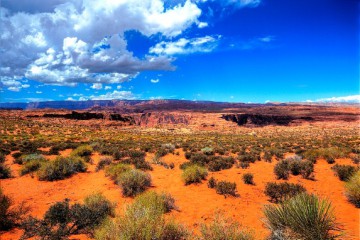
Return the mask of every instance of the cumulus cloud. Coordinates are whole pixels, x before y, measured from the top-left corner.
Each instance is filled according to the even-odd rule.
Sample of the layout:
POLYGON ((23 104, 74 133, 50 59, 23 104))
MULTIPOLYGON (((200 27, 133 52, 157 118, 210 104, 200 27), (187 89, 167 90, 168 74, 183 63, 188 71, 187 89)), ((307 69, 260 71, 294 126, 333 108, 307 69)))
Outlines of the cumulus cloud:
POLYGON ((35 0, 3 0, 1 9, 0 34, 0 77, 1 85, 14 90, 21 89, 21 81, 24 77, 48 84, 58 85, 73 86, 80 82, 89 83, 121 83, 136 77, 139 72, 149 70, 173 70, 172 62, 173 58, 163 55, 159 56, 151 53, 140 59, 127 50, 127 43, 123 33, 129 30, 136 30, 146 36, 150 36, 159 33, 164 37, 169 39, 178 36, 191 26, 205 27, 206 23, 198 21, 201 11, 196 2, 189 0, 166 9, 163 0, 109 0, 105 1, 95 0, 49 0, 45 1, 35 0), (19 82, 10 85, 9 79, 19 82))
POLYGON ((103 88, 103 87, 101 83, 94 83, 91 87, 92 89, 99 90, 103 88))
POLYGON ((158 83, 159 81, 159 79, 151 79, 150 82, 153 83, 158 83))
POLYGON ((157 44, 149 50, 150 53, 154 53, 160 55, 167 55, 186 54, 200 52, 211 52, 216 48, 221 37, 220 34, 216 36, 208 36, 188 39, 184 38, 180 38, 179 40, 175 41, 171 41, 167 42, 163 41, 157 44))

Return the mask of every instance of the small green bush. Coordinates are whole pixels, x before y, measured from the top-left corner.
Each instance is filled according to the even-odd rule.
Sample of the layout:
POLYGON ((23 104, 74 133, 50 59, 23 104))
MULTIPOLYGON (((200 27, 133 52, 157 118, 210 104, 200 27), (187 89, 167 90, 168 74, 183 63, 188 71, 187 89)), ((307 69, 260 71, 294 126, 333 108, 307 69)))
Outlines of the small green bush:
POLYGON ((136 197, 134 202, 126 208, 125 212, 122 216, 118 216, 115 221, 107 220, 95 233, 95 239, 100 240, 130 239, 153 240, 151 239, 162 240, 174 240, 187 239, 189 232, 182 226, 173 222, 166 222, 163 216, 166 210, 164 198, 160 195, 154 192, 148 192, 140 195, 136 197))
POLYGON ((27 207, 22 203, 18 206, 17 207, 13 207, 13 202, 11 198, 4 194, 2 189, 0 187, 0 232, 8 230, 14 227, 18 227, 19 226, 21 222, 29 211, 29 208, 27 207))
POLYGON ((98 171, 102 169, 106 166, 110 165, 113 161, 113 157, 111 156, 101 156, 98 163, 96 167, 96 171, 98 171))
POLYGON ((0 152, 0 163, 4 163, 5 161, 5 154, 4 154, 0 152))
POLYGON ((345 194, 349 201, 355 205, 356 207, 360 208, 360 171, 357 171, 345 184, 345 194))
POLYGON ((37 173, 38 175, 39 180, 44 181, 51 181, 64 179, 71 176, 76 173, 79 172, 85 172, 87 168, 85 164, 81 158, 72 156, 73 157, 58 157, 53 161, 44 162, 41 166, 37 173))
POLYGON ((128 164, 119 163, 117 164, 113 164, 108 166, 105 170, 105 175, 109 177, 114 181, 116 181, 121 174, 132 169, 130 165, 128 164))
POLYGON ((201 151, 203 154, 208 155, 213 155, 214 153, 214 152, 213 148, 209 147, 204 147, 206 148, 202 148, 201 151))
POLYGON ((215 188, 217 193, 221 195, 224 195, 225 197, 229 195, 234 196, 236 196, 236 183, 234 183, 226 181, 220 181, 216 184, 215 188))
POLYGON ((341 165, 335 164, 331 169, 335 172, 336 176, 338 176, 341 181, 345 181, 349 180, 352 176, 353 175, 354 175, 357 170, 357 168, 351 165, 341 165))
POLYGON ((278 183, 270 182, 266 184, 264 194, 271 198, 269 200, 276 203, 281 202, 298 194, 301 193, 305 192, 306 190, 303 186, 299 184, 287 183, 288 182, 282 183, 278 183))
POLYGON ((151 186, 151 177, 149 174, 142 171, 140 170, 133 169, 124 172, 117 177, 117 182, 122 189, 122 194, 127 197, 132 196, 134 196, 145 191, 147 188, 151 186))
POLYGON ((213 156, 209 158, 208 169, 213 172, 222 170, 231 168, 235 162, 235 160, 231 157, 230 157, 213 156))
POLYGON ((29 238, 38 236, 42 239, 68 239, 69 235, 80 234, 92 234, 94 229, 102 223, 107 216, 114 216, 114 204, 113 204, 100 194, 97 194, 86 197, 84 204, 75 204, 70 207, 69 199, 65 199, 64 201, 56 203, 49 208, 45 214, 43 219, 40 220, 32 217, 23 222, 22 227, 24 231, 22 238, 29 238))
POLYGON ((289 176, 289 162, 285 160, 280 160, 274 167, 274 172, 277 178, 278 179, 282 179, 287 180, 289 176))
POLYGON ((211 177, 208 182, 208 187, 211 188, 215 188, 217 183, 216 179, 213 177, 211 177))
POLYGON ((315 196, 304 193, 302 193, 278 205, 267 205, 264 209, 264 214, 266 218, 266 224, 272 233, 271 239, 290 239, 319 240, 325 240, 336 239, 336 234, 341 230, 336 220, 331 203, 326 200, 322 200, 315 196), (278 238, 280 234, 282 238, 278 238))
POLYGON ((11 172, 10 168, 3 163, 0 163, 0 179, 4 179, 12 177, 11 176, 11 172))
POLYGON ((251 173, 245 173, 242 177, 243 180, 245 184, 254 185, 253 174, 251 173))
POLYGON ((90 162, 91 160, 91 156, 93 152, 93 148, 91 146, 87 145, 82 145, 78 147, 71 152, 71 156, 78 156, 84 158, 84 159, 86 162, 90 162))
POLYGON ((208 173, 206 169, 206 168, 196 165, 191 165, 189 166, 183 170, 182 177, 185 183, 185 185, 188 185, 194 183, 199 183, 207 177, 208 173))
POLYGON ((253 235, 253 234, 248 231, 241 230, 241 229, 238 223, 232 221, 221 216, 217 215, 213 221, 213 222, 208 225, 204 224, 203 223, 200 227, 201 236, 198 238, 201 240, 221 240, 225 239, 234 240, 251 240, 255 239, 253 235))

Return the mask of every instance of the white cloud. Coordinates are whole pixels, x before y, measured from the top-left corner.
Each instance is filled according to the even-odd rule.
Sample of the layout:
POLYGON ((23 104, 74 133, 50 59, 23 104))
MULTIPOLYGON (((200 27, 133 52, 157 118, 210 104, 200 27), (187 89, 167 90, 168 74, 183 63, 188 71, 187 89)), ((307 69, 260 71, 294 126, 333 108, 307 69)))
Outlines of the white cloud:
POLYGON ((318 99, 314 102, 329 102, 338 103, 342 102, 347 103, 360 103, 360 94, 358 95, 354 95, 346 96, 336 97, 326 98, 318 99))
POLYGON ((208 36, 190 39, 182 38, 174 42, 167 42, 163 41, 155 45, 154 47, 150 48, 149 52, 160 55, 167 55, 186 54, 200 52, 211 52, 216 48, 221 37, 220 35, 216 36, 208 36))
POLYGON ((130 91, 120 91, 114 90, 113 92, 109 92, 103 95, 95 96, 91 96, 90 99, 97 100, 104 100, 121 99, 125 99, 130 100, 135 99, 138 97, 135 95, 130 91))
POLYGON ((113 88, 110 86, 105 86, 104 90, 105 88, 105 90, 109 90, 113 88))
POLYGON ((122 87, 123 86, 119 85, 116 87, 118 90, 122 88, 122 87))
POLYGON ((36 91, 36 94, 42 94, 42 91, 36 91))
POLYGON ((74 101, 76 100, 71 97, 69 97, 65 100, 68 101, 74 101))
MULTIPOLYGON (((105 1, 97 0, 85 0, 81 1, 73 0, 30 0, 3 0, 1 9, 0 34, 0 81, 4 82, 9 78, 20 78, 24 77, 48 84, 74 86, 79 82, 92 83, 119 83, 133 79, 140 71, 151 70, 173 70, 172 57, 148 55, 141 59, 134 56, 132 52, 128 51, 124 33, 129 30, 136 30, 145 35, 149 36, 160 33, 165 39, 176 37, 192 26, 204 27, 206 24, 199 21, 201 11, 196 2, 189 0, 170 8, 165 8, 163 0, 109 0, 105 1), (103 44, 110 47, 106 49, 102 48, 103 44)), ((21 88, 12 84, 13 88, 21 88)))
POLYGON ((21 87, 24 88, 29 88, 31 86, 28 84, 22 84, 21 87))
POLYGON ((151 79, 150 82, 153 83, 158 83, 159 81, 159 79, 151 79))
POLYGON ((95 83, 90 87, 93 89, 99 90, 103 88, 102 84, 100 83, 95 83))

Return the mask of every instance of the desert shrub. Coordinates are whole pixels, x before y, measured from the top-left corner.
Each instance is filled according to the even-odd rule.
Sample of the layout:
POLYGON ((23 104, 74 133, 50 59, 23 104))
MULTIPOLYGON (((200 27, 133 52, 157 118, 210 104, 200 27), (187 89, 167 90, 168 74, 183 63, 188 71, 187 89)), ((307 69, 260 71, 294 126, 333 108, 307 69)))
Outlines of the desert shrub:
POLYGON ((163 192, 161 193, 157 193, 154 191, 148 191, 136 197, 135 202, 135 204, 138 204, 144 206, 149 206, 153 204, 160 208, 163 213, 167 213, 173 210, 176 210, 177 208, 175 204, 175 200, 171 195, 171 194, 163 192))
POLYGON ((239 240, 251 240, 255 239, 253 235, 249 231, 241 230, 240 226, 238 223, 234 222, 229 219, 225 219, 224 217, 217 215, 215 218, 209 225, 203 224, 200 227, 201 236, 198 238, 201 240, 220 240, 224 239, 239 240))
POLYGON ((5 154, 4 154, 0 152, 0 163, 4 163, 5 161, 5 154))
POLYGON ((98 171, 102 169, 106 166, 111 164, 113 161, 113 157, 111 156, 101 156, 98 163, 96 167, 96 171, 98 171))
POLYGON ((246 153, 242 155, 240 155, 239 154, 238 159, 240 162, 244 162, 255 163, 256 159, 256 157, 252 154, 246 153))
POLYGON ((13 162, 16 164, 22 164, 22 158, 21 160, 22 153, 20 152, 16 152, 12 154, 13 159, 14 158, 13 162))
POLYGON ((314 165, 314 163, 308 160, 302 160, 300 165, 301 169, 300 172, 303 178, 308 179, 313 179, 314 165))
POLYGON ((4 179, 12 177, 11 176, 11 171, 9 167, 3 163, 0 163, 0 179, 4 179))
POLYGON ((134 202, 126 208, 125 213, 115 219, 115 221, 107 220, 95 233, 95 239, 100 240, 131 239, 137 239, 150 240, 154 239, 159 240, 169 240, 186 239, 189 234, 187 230, 184 227, 173 222, 166 222, 163 215, 166 211, 166 206, 165 208, 163 197, 155 192, 149 192, 136 197, 134 202))
POLYGON ((46 161, 46 159, 43 155, 36 153, 32 154, 29 154, 21 155, 20 159, 22 165, 23 164, 24 164, 31 161, 37 161, 42 162, 46 161))
POLYGON ((304 158, 314 163, 316 163, 317 160, 321 155, 320 151, 316 149, 312 149, 305 151, 303 154, 304 158))
POLYGON ((194 183, 199 183, 207 177, 208 173, 206 169, 206 168, 196 165, 191 165, 189 166, 183 170, 182 177, 185 183, 185 185, 188 185, 194 183))
POLYGON ((205 165, 209 162, 209 158, 204 154, 200 153, 195 153, 193 154, 192 154, 190 158, 190 162, 193 162, 191 163, 199 165, 203 166, 205 165))
POLYGON ((289 162, 285 160, 280 160, 274 167, 274 172, 277 178, 278 179, 282 179, 287 180, 289 176, 289 162))
POLYGON ((183 170, 191 166, 195 165, 197 165, 191 162, 185 162, 181 164, 180 163, 179 167, 182 171, 183 170))
POLYGON ((235 161, 232 157, 226 157, 216 156, 212 156, 209 161, 208 166, 209 171, 219 171, 224 169, 228 169, 232 167, 235 161))
POLYGON ((234 183, 226 181, 220 181, 216 184, 215 188, 216 192, 221 195, 224 195, 225 197, 229 195, 234 196, 236 196, 236 183, 234 183))
POLYGON ((45 214, 43 219, 29 218, 21 225, 24 230, 24 234, 22 238, 29 238, 37 236, 43 239, 67 239, 70 235, 77 234, 89 234, 93 233, 93 229, 101 224, 104 219, 108 216, 113 216, 114 212, 114 205, 101 195, 97 194, 88 197, 85 199, 84 204, 75 204, 70 206, 68 199, 56 203, 49 208, 45 214))
POLYGON ((8 230, 14 227, 19 226, 20 222, 24 219, 29 210, 22 202, 18 207, 13 207, 13 202, 11 198, 4 194, 1 188, 0 189, 0 231, 3 231, 8 230))
POLYGON ((292 174, 295 175, 295 176, 300 174, 301 172, 301 165, 302 159, 300 157, 296 156, 288 158, 286 158, 285 161, 289 161, 289 169, 292 174))
POLYGON ((132 196, 134 196, 145 191, 147 188, 151 186, 151 178, 149 174, 142 171, 140 170, 133 169, 124 172, 117 177, 117 182, 122 189, 122 194, 127 197, 132 196))
POLYGON ((250 164, 249 162, 241 162, 237 164, 237 167, 239 167, 243 169, 245 169, 249 168, 250 164))
POLYGON ((208 187, 211 188, 215 188, 217 183, 216 179, 213 177, 211 177, 208 182, 208 187))
POLYGON ((324 159, 326 160, 328 164, 332 164, 335 163, 335 158, 332 157, 332 156, 328 156, 324 159))
POLYGON ((20 175, 24 175, 29 173, 37 171, 41 166, 41 165, 47 161, 44 157, 36 159, 24 161, 24 163, 21 168, 20 171, 20 175))
POLYGON ((169 167, 170 169, 174 169, 175 167, 175 165, 172 161, 170 164, 169 162, 169 167))
POLYGON ((201 151, 203 154, 208 155, 213 155, 214 153, 214 152, 213 148, 209 147, 204 147, 206 148, 202 148, 201 151))
POLYGON ((191 152, 185 152, 185 157, 186 159, 190 159, 192 154, 191 152))
POLYGON ((245 173, 242 177, 243 180, 245 184, 249 184, 252 185, 254 184, 253 175, 252 173, 245 173))
POLYGON ((93 148, 91 146, 87 145, 82 145, 78 147, 71 152, 71 156, 78 156, 84 158, 85 161, 87 162, 91 162, 91 157, 93 150, 93 148))
POLYGON ((267 205, 264 209, 264 214, 266 218, 266 224, 272 233, 272 239, 290 239, 319 240, 323 240, 336 239, 336 234, 340 229, 338 224, 336 221, 330 201, 319 199, 317 196, 304 193, 296 196, 278 205, 267 205), (281 234, 286 238, 276 238, 276 236, 281 234))
POLYGON ((44 162, 41 166, 37 173, 40 181, 51 181, 64 179, 71 176, 76 173, 79 172, 85 172, 87 168, 85 164, 81 158, 72 156, 73 157, 58 157, 53 161, 44 162))
POLYGON ((278 183, 270 182, 266 184, 264 192, 266 196, 270 197, 270 201, 274 202, 276 203, 281 202, 298 194, 301 193, 305 192, 306 190, 303 186, 299 184, 287 183, 288 182, 282 183, 278 183))
POLYGON ((336 176, 342 181, 346 181, 351 178, 352 174, 353 176, 357 170, 357 168, 351 165, 340 165, 336 164, 331 168, 335 173, 336 176))
POLYGON ((117 164, 113 164, 108 166, 105 170, 105 175, 109 177, 114 181, 116 181, 121 174, 132 169, 130 165, 128 164, 119 163, 117 164))
POLYGON ((136 150, 129 150, 124 154, 127 156, 131 158, 144 158, 146 154, 145 152, 136 150))
POLYGON ((358 154, 353 154, 355 155, 351 155, 350 157, 354 164, 359 164, 360 162, 360 155, 358 154))
POLYGON ((345 194, 349 201, 355 205, 356 207, 360 208, 360 171, 357 171, 345 184, 345 194))
POLYGON ((272 157, 273 155, 269 152, 265 151, 267 152, 265 152, 263 157, 264 157, 265 162, 271 162, 272 161, 272 157))

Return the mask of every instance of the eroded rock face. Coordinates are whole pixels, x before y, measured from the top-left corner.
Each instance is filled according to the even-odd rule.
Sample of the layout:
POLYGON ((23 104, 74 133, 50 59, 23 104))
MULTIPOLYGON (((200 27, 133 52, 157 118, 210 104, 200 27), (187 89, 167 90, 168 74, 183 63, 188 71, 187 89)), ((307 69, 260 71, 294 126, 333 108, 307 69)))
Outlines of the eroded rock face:
POLYGON ((168 113, 160 112, 146 112, 148 113, 143 113, 137 121, 137 124, 141 126, 150 126, 165 125, 170 124, 168 125, 179 124, 189 125, 190 116, 181 114, 168 113))
POLYGON ((231 121, 236 123, 240 126, 247 125, 263 126, 270 125, 287 125, 293 121, 294 119, 293 117, 289 116, 264 115, 256 114, 223 114, 221 117, 227 121, 231 121))
POLYGON ((80 112, 72 111, 71 113, 67 114, 51 114, 51 113, 42 115, 45 118, 61 118, 77 120, 81 120, 100 119, 104 119, 104 115, 101 113, 82 112, 80 112))

